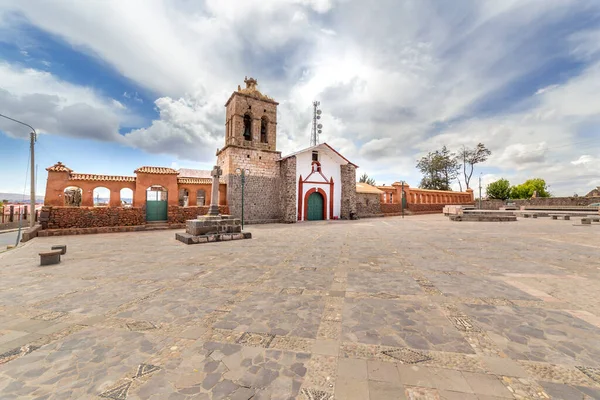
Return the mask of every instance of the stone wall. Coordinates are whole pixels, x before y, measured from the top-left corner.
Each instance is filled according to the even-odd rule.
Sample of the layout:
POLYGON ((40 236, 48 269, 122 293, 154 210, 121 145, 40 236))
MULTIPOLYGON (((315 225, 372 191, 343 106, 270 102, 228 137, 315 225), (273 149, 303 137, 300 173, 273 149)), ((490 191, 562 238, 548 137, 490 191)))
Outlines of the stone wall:
MULTIPOLYGON (((508 202, 513 203, 518 207, 525 206, 586 206, 593 203, 600 203, 600 197, 552 197, 548 198, 538 198, 514 200, 509 200, 508 202)), ((482 200, 482 209, 492 210, 496 210, 505 205, 507 202, 501 200, 482 200)), ((479 203, 476 200, 475 204, 478 206, 479 203)))
POLYGON ((145 212, 143 208, 134 207, 130 208, 112 207, 75 207, 43 206, 39 219, 43 229, 87 228, 98 227, 129 226, 140 225, 145 224, 145 212))
POLYGON ((358 217, 363 218, 377 216, 382 216, 382 213, 380 199, 380 195, 376 193, 356 193, 356 206, 358 217))
MULTIPOLYGON (((250 176, 246 176, 244 192, 244 224, 272 223, 281 221, 280 193, 281 181, 280 177, 269 177, 248 175, 250 176)), ((241 176, 229 175, 226 177, 228 186, 227 198, 231 215, 241 219, 242 213, 242 199, 241 176)))
POLYGON ((341 206, 340 219, 350 219, 351 215, 356 215, 357 211, 356 204, 356 168, 353 164, 340 165, 341 171, 341 206))
MULTIPOLYGON (((180 223, 184 223, 188 220, 196 219, 200 215, 207 215, 210 206, 191 206, 187 207, 173 206, 168 206, 168 224, 180 223)), ((228 214, 229 212, 228 206, 219 205, 219 212, 222 214, 228 214)))
POLYGON ((281 189, 280 193, 281 217, 282 222, 293 223, 297 221, 297 212, 296 201, 297 195, 296 172, 296 157, 292 156, 281 161, 280 164, 281 189))

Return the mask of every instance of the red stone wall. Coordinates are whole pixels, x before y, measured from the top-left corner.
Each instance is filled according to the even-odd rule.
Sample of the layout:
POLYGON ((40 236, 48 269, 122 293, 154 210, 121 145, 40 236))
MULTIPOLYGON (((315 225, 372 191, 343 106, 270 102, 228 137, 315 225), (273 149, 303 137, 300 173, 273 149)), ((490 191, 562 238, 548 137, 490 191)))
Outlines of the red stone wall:
POLYGON ((408 208, 411 214, 429 214, 442 213, 445 204, 408 204, 408 208))
POLYGON ((96 227, 127 226, 141 225, 145 223, 145 211, 141 208, 101 207, 73 207, 43 206, 40 216, 40 220, 43 229, 87 228, 96 227))
MULTIPOLYGON (((188 220, 195 219, 200 215, 204 215, 208 213, 209 206, 195 206, 191 207, 169 206, 168 209, 168 223, 172 224, 175 223, 184 223, 188 220)), ((228 206, 220 205, 219 208, 219 212, 222 214, 229 214, 228 206)))
MULTIPOLYGON (((401 214, 402 210, 401 207, 403 206, 399 203, 381 203, 380 205, 381 211, 382 213, 387 214, 401 214)), ((405 210, 406 212, 406 207, 405 210)))

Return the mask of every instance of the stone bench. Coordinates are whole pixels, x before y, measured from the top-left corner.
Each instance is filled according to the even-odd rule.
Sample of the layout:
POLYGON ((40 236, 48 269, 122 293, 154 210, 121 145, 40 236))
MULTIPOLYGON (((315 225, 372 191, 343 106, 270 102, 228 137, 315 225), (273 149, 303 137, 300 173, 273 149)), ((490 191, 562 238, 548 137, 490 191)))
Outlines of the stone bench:
POLYGON ((525 218, 538 218, 538 214, 536 213, 522 213, 521 215, 525 218))
POLYGON ((588 215, 587 218, 588 218, 592 221, 590 222, 600 222, 600 215, 588 215))
POLYGON ((550 219, 556 220, 560 219, 565 220, 570 220, 570 216, 569 215, 561 214, 550 214, 548 215, 552 218, 550 219))
POLYGON ((62 253, 62 250, 50 250, 52 251, 45 252, 41 252, 39 253, 40 259, 40 264, 41 266, 57 264, 60 263, 61 258, 60 257, 62 253))
POLYGON ((67 250, 67 246, 65 245, 55 245, 51 247, 51 250, 61 250, 61 255, 62 255, 66 254, 67 250))

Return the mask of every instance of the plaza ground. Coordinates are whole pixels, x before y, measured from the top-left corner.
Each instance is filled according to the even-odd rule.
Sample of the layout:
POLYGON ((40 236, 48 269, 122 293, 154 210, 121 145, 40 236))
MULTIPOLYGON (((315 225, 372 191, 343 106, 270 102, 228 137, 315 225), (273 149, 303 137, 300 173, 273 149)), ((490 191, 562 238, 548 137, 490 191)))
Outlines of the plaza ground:
POLYGON ((173 231, 39 238, 0 255, 0 399, 334 399, 498 399, 600 399, 600 226, 575 227, 572 221, 528 220, 506 223, 451 222, 440 215, 306 223, 248 226, 254 237, 248 240, 187 246, 175 240, 173 231), (38 253, 55 244, 67 244, 68 251, 60 265, 40 267, 38 253))

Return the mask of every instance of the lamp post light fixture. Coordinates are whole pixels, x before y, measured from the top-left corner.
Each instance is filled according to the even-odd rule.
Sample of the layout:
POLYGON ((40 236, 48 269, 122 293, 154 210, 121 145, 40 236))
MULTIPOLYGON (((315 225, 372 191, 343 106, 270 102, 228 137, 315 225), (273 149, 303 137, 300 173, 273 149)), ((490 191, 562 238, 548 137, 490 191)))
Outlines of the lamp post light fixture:
POLYGON ((248 169, 238 168, 235 170, 236 174, 237 174, 241 176, 241 190, 242 188, 241 194, 242 192, 241 201, 242 201, 241 208, 242 213, 241 214, 241 226, 243 231, 244 225, 244 192, 246 176, 250 174, 250 170, 248 169))

